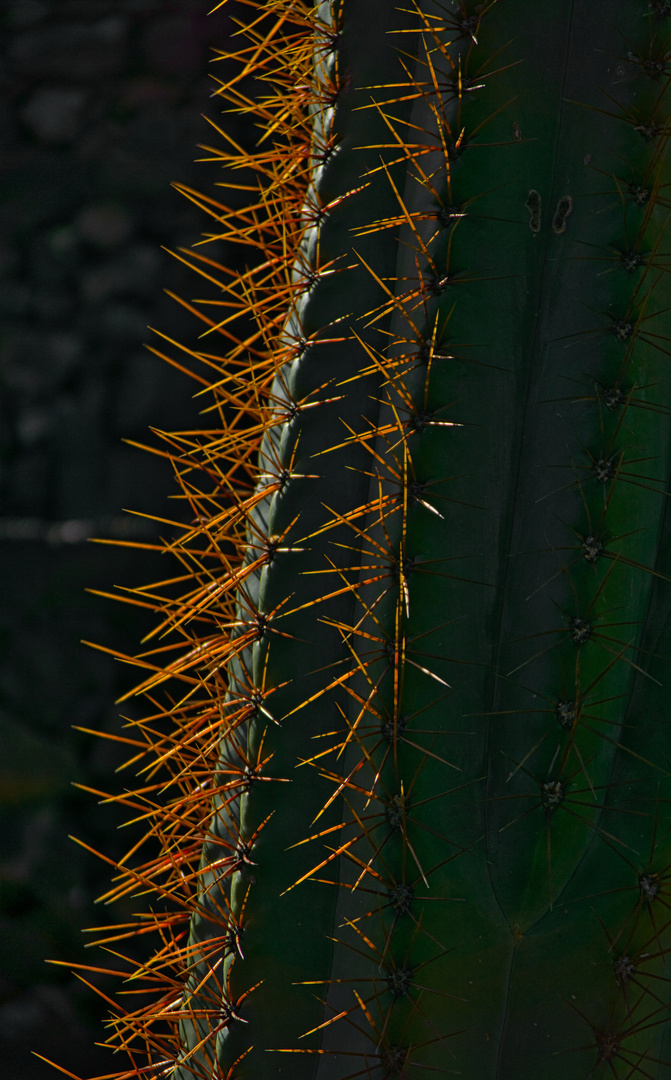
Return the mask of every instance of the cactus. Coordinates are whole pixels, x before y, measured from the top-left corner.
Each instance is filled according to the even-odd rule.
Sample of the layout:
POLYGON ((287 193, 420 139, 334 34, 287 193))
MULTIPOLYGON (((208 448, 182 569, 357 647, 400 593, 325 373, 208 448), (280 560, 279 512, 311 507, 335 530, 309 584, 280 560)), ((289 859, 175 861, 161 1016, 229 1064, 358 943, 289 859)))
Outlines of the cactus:
POLYGON ((204 430, 164 436, 189 519, 162 548, 179 559, 179 571, 134 598, 161 616, 139 659, 149 716, 133 722, 128 741, 144 779, 136 794, 116 797, 145 819, 159 854, 123 861, 111 896, 153 893, 155 901, 136 929, 158 936, 155 955, 131 970, 130 990, 154 989, 151 1002, 114 1010, 112 1042, 132 1055, 124 1076, 210 1080, 419 1078, 433 1072, 477 1080, 660 1078, 671 1075, 670 974, 671 855, 668 720, 671 405, 667 223, 671 5, 665 0, 413 0, 405 5, 378 0, 267 0, 249 4, 238 74, 220 87, 224 100, 262 128, 253 154, 229 139, 211 156, 227 165, 237 207, 186 191, 213 219, 210 235, 243 245, 249 269, 235 276, 200 247, 183 256, 218 294, 190 305, 205 326, 201 347, 171 360, 192 373, 205 404, 204 430))

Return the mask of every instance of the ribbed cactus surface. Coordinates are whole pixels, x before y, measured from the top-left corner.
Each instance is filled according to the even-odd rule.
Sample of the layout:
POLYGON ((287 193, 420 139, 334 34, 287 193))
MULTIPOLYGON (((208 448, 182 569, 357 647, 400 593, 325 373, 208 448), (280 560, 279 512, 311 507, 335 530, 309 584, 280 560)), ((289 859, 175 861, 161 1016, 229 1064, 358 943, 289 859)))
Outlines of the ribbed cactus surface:
POLYGON ((671 436, 669 284, 671 5, 663 0, 341 0, 309 8, 291 0, 250 4, 239 73, 221 93, 261 128, 257 152, 246 154, 231 141, 218 155, 251 194, 241 210, 189 192, 215 219, 210 234, 248 246, 250 270, 235 277, 201 251, 184 257, 221 290, 215 302, 193 304, 208 329, 191 362, 209 412, 203 431, 165 437, 192 521, 165 547, 181 559, 179 572, 138 596, 161 611, 161 640, 142 655, 151 715, 130 736, 150 779, 128 803, 147 816, 162 853, 144 865, 124 864, 118 891, 156 889, 157 953, 135 976, 160 986, 158 1003, 116 1014, 117 1042, 134 1048, 129 1076, 243 1080, 335 1080, 452 1075, 468 1080, 621 1080, 671 1077, 671 840, 669 735, 671 665, 669 495, 671 436))

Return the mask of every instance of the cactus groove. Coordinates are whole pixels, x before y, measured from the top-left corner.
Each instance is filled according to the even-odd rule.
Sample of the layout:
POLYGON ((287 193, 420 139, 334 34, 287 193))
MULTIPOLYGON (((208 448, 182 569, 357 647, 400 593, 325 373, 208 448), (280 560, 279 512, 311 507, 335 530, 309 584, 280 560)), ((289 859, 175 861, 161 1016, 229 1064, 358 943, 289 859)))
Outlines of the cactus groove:
POLYGON ((671 5, 661 0, 327 0, 250 2, 237 74, 219 92, 262 129, 254 154, 228 140, 211 154, 249 194, 241 209, 186 191, 214 220, 210 234, 244 246, 250 269, 235 276, 200 247, 182 256, 220 292, 190 306, 205 325, 202 350, 180 353, 206 403, 204 430, 164 436, 190 520, 163 546, 180 560, 174 579, 137 592, 161 617, 140 658, 150 715, 131 725, 130 744, 146 775, 135 795, 116 796, 146 818, 159 855, 122 864, 114 895, 155 892, 154 912, 138 928, 156 933, 156 954, 132 972, 134 984, 153 990, 151 1003, 115 1009, 111 1043, 129 1050, 131 1065, 117 1076, 211 1080, 335 1080, 452 1075, 468 1080, 621 1080, 671 1077, 671 819, 670 812, 671 548, 668 499, 671 462, 670 209, 671 5))

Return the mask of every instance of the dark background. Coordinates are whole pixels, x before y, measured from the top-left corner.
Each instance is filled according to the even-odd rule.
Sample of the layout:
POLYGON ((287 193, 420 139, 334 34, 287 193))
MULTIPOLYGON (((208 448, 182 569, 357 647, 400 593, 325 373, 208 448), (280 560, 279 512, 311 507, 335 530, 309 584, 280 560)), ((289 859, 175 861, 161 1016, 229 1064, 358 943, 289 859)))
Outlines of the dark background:
MULTIPOLYGON (((176 180, 210 192, 222 173, 217 164, 196 164, 198 142, 218 140, 202 113, 220 122, 222 102, 214 100, 210 46, 227 47, 233 6, 207 17, 216 0, 0 0, 0 1075, 3 1080, 46 1080, 60 1075, 29 1052, 33 1049, 83 1077, 122 1069, 126 1062, 94 1049, 107 1008, 64 967, 47 966, 44 959, 105 963, 105 957, 85 949, 81 928, 125 920, 138 904, 114 912, 93 901, 109 887, 109 868, 68 839, 69 833, 114 856, 126 849, 133 834, 116 832, 123 815, 72 786, 73 781, 104 790, 117 790, 124 780, 113 773, 121 758, 111 744, 73 730, 72 726, 121 731, 117 698, 134 683, 129 667, 80 644, 80 638, 133 654, 148 624, 130 607, 88 595, 84 589, 146 583, 165 575, 155 558, 88 542, 89 536, 153 539, 158 529, 145 519, 123 515, 124 507, 174 518, 178 509, 165 501, 176 490, 168 464, 122 443, 123 437, 148 442, 150 423, 165 430, 198 426, 194 384, 142 347, 153 339, 148 324, 187 344, 196 345, 199 324, 162 291, 167 288, 188 299, 204 293, 196 278, 161 249, 192 245, 207 224, 197 210, 169 185, 176 180)), ((231 266, 237 255, 220 243, 217 255, 231 266)))

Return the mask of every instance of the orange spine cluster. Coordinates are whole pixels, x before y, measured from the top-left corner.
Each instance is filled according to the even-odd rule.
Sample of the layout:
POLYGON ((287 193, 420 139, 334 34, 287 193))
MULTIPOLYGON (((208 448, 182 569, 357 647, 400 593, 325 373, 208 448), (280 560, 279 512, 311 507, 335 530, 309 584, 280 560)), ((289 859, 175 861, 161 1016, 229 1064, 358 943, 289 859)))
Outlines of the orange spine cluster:
MULTIPOLYGON (((172 352, 155 347, 150 350, 195 381, 207 421, 198 430, 159 434, 164 448, 142 447, 170 461, 179 487, 183 514, 158 522, 173 538, 154 544, 130 545, 176 557, 182 572, 124 595, 99 593, 156 612, 160 617, 140 654, 131 658, 108 647, 105 651, 145 672, 143 680, 128 697, 141 695, 149 706, 148 715, 128 723, 128 735, 105 735, 131 750, 125 769, 136 771, 140 784, 129 794, 91 793, 126 807, 133 821, 145 822, 145 838, 118 863, 113 886, 101 900, 108 904, 128 896, 152 897, 135 923, 118 926, 93 942, 118 954, 124 940, 141 936, 155 941, 153 956, 141 964, 127 959, 122 970, 93 964, 80 971, 123 977, 126 1005, 111 999, 109 1046, 127 1052, 131 1063, 111 1075, 117 1080, 162 1074, 179 1059, 183 988, 198 948, 189 945, 189 923, 200 902, 202 850, 210 840, 213 797, 234 801, 260 762, 252 761, 215 778, 222 734, 230 737, 252 707, 248 701, 227 699, 226 665, 253 640, 255 629, 241 630, 238 591, 282 545, 282 537, 268 539, 255 524, 255 510, 281 483, 263 476, 258 454, 265 434, 286 420, 286 407, 271 392, 278 372, 297 347, 285 339, 286 314, 305 287, 297 272, 305 232, 315 110, 323 105, 324 86, 315 87, 313 66, 316 34, 330 34, 306 0, 269 0, 245 22, 246 46, 218 56, 238 62, 238 74, 219 85, 217 94, 261 133, 256 151, 241 148, 212 120, 225 148, 203 146, 209 160, 226 168, 225 186, 245 194, 239 209, 179 184, 174 185, 210 217, 213 231, 204 235, 203 250, 182 250, 177 256, 220 293, 217 299, 191 303, 175 297, 204 324, 201 349, 191 349, 161 335, 172 352), (251 267, 240 274, 207 255, 207 242, 221 239, 241 246, 251 267), (248 94, 249 80, 255 80, 253 99, 248 94), (142 847, 153 853, 143 862, 142 847)), ((211 950, 220 950, 231 930, 230 912, 221 911, 221 938, 210 941, 211 950)), ((220 862, 234 862, 236 841, 233 837, 220 862)))

